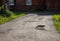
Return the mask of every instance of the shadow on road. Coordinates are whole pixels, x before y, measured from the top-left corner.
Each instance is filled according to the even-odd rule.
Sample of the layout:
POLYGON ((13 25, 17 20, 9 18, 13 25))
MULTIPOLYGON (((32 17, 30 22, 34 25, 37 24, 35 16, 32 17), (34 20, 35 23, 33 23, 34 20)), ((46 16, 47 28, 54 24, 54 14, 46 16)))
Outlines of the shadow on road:
POLYGON ((58 14, 56 15, 60 14, 60 11, 19 11, 17 12, 28 14, 32 14, 43 15, 51 15, 58 14))

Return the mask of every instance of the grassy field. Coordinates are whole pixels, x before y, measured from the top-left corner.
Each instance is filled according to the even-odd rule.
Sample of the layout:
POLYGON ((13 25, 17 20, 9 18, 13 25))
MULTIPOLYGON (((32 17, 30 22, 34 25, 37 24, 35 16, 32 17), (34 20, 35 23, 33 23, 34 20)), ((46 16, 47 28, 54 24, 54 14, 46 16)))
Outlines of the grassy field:
POLYGON ((58 15, 53 15, 54 23, 56 27, 56 30, 60 31, 60 14, 56 14, 58 15))
POLYGON ((15 12, 13 12, 10 17, 5 17, 0 15, 0 25, 4 23, 8 22, 16 18, 21 17, 27 15, 25 13, 15 12))

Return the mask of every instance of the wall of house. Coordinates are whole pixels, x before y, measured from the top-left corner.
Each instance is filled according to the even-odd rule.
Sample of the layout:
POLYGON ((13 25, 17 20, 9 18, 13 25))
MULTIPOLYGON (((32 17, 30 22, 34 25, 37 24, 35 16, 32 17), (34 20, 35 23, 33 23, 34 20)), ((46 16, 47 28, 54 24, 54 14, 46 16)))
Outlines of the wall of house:
POLYGON ((39 9, 39 4, 40 6, 39 1, 40 0, 32 0, 32 5, 31 6, 27 6, 26 4, 26 0, 16 0, 15 4, 16 3, 15 5, 17 9, 22 10, 20 9, 25 10, 30 10, 31 9, 32 10, 39 9))
POLYGON ((56 10, 60 9, 60 0, 48 0, 46 1, 47 3, 46 2, 45 4, 45 0, 32 0, 32 5, 30 6, 26 6, 26 0, 16 0, 15 3, 15 8, 19 10, 31 10, 29 9, 34 10, 40 9, 44 9, 46 8, 44 7, 48 7, 46 9, 50 10, 56 10))
POLYGON ((0 0, 0 7, 2 4, 2 0, 0 0))
POLYGON ((59 10, 60 8, 60 0, 47 0, 47 9, 50 10, 59 10))

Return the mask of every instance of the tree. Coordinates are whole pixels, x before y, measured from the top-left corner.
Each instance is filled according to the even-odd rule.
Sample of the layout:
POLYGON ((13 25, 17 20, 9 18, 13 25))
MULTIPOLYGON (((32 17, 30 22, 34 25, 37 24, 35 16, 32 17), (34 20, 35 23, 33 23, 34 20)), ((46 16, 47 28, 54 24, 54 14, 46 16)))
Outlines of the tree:
POLYGON ((8 8, 7 1, 6 0, 2 0, 1 4, 2 2, 1 7, 1 8, 0 12, 4 15, 6 16, 10 16, 11 14, 11 13, 8 8))

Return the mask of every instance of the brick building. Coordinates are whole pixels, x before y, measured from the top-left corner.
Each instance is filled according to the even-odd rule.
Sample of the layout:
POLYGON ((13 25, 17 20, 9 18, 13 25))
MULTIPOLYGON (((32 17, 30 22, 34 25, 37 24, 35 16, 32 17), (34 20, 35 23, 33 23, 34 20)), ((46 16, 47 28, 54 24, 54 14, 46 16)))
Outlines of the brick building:
POLYGON ((41 9, 46 10, 59 10, 60 8, 60 0, 8 0, 8 3, 11 8, 11 6, 18 10, 36 10, 40 9, 41 11, 41 9))

